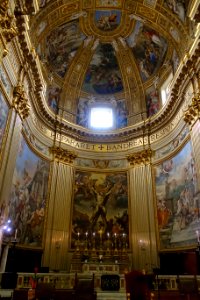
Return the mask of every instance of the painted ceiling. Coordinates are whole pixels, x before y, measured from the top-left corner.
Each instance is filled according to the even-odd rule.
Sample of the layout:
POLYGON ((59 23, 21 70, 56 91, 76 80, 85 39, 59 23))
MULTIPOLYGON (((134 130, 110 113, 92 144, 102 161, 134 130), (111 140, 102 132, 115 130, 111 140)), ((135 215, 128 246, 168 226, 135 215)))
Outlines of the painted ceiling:
POLYGON ((116 108, 119 128, 136 123, 145 118, 154 116, 162 108, 160 92, 160 88, 170 73, 174 75, 181 60, 192 40, 189 36, 190 24, 187 15, 189 0, 140 0, 136 1, 130 0, 88 0, 82 1, 56 0, 40 0, 40 11, 31 19, 30 35, 40 60, 41 67, 46 81, 46 103, 52 114, 56 114, 62 109, 65 118, 83 127, 87 127, 87 113, 91 103, 108 103, 116 108))

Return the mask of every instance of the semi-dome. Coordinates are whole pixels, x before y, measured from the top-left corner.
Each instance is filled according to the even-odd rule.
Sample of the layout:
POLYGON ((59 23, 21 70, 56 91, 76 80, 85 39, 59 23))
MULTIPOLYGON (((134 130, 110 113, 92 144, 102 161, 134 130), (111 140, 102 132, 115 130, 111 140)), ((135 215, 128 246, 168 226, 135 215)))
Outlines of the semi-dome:
POLYGON ((107 1, 100 0, 98 1, 71 1, 69 6, 68 1, 41 1, 39 12, 32 17, 30 30, 33 43, 39 58, 46 85, 45 104, 43 98, 43 109, 50 119, 55 119, 55 115, 60 115, 67 126, 74 127, 78 134, 87 135, 91 130, 90 118, 92 109, 101 107, 111 109, 113 114, 113 126, 106 132, 114 132, 124 129, 133 132, 138 128, 137 124, 144 122, 148 118, 156 119, 170 93, 169 83, 175 74, 180 62, 192 41, 188 34, 191 29, 191 23, 187 16, 188 5, 186 1, 163 1, 107 1))

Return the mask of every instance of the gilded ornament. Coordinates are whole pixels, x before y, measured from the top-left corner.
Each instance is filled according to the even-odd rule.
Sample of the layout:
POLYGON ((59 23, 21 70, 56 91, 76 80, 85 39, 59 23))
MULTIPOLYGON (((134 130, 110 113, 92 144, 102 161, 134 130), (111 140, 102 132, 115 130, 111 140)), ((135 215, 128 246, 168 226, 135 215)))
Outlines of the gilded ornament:
POLYGON ((200 114, 199 115, 200 111, 200 94, 196 94, 198 95, 196 96, 192 99, 192 103, 189 105, 187 110, 184 115, 184 121, 190 125, 191 125, 199 118, 200 114))
POLYGON ((131 166, 136 166, 138 165, 150 163, 152 155, 152 151, 149 147, 148 149, 143 150, 139 152, 132 154, 128 156, 127 155, 127 159, 131 166))
POLYGON ((54 147, 50 148, 50 150, 54 157, 54 159, 63 163, 73 163, 74 160, 77 156, 74 152, 63 149, 59 147, 54 147))
POLYGON ((15 20, 14 16, 10 15, 8 11, 9 7, 8 1, 6 0, 1 4, 0 5, 0 25, 2 34, 6 41, 6 42, 10 42, 17 34, 18 33, 17 28, 15 24, 15 20))
POLYGON ((30 107, 28 103, 28 100, 25 93, 23 86, 19 85, 15 87, 13 93, 13 106, 16 110, 17 112, 20 116, 22 120, 23 120, 29 116, 30 111, 30 107))

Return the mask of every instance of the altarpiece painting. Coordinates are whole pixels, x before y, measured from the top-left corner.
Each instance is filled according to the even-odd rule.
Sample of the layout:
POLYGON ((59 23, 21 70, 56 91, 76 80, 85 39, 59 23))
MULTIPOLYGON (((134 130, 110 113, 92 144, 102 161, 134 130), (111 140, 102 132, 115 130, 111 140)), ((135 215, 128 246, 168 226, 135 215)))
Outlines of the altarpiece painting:
POLYGON ((129 231, 128 224, 128 203, 127 180, 127 173, 105 173, 85 172, 77 171, 75 177, 75 190, 73 208, 72 231, 72 241, 71 245, 74 249, 78 236, 83 241, 87 235, 90 241, 93 238, 97 239, 100 235, 105 243, 109 239, 117 238, 119 244, 122 238, 126 238, 128 244, 128 235, 129 231))

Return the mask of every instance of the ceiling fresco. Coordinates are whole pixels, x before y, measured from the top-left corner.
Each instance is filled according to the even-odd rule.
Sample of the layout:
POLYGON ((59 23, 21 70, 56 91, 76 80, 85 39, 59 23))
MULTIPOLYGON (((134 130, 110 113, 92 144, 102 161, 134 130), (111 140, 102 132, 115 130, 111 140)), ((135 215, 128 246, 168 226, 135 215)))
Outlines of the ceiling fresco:
POLYGON ((149 77, 155 73, 163 62, 166 54, 167 48, 167 44, 166 40, 162 37, 154 30, 145 26, 142 22, 137 21, 134 28, 132 34, 128 37, 127 41, 129 46, 132 50, 134 55, 143 81, 146 81, 149 77))
POLYGON ((98 28, 104 31, 111 31, 117 28, 117 27, 120 23, 121 19, 121 12, 118 10, 99 10, 95 12, 95 23, 98 28))
POLYGON ((66 23, 58 27, 51 31, 51 32, 47 37, 45 43, 45 48, 44 52, 48 63, 51 69, 58 75, 63 78, 64 77, 69 64, 75 55, 77 50, 80 46, 85 37, 79 29, 79 25, 77 21, 66 23))
POLYGON ((134 1, 128 0, 96 0, 70 1, 40 0, 40 10, 32 20, 31 32, 34 44, 40 59, 42 69, 47 85, 46 103, 52 113, 58 113, 61 106, 65 111, 70 110, 70 121, 87 128, 88 100, 97 96, 98 105, 101 101, 99 95, 103 97, 102 103, 109 102, 111 95, 115 101, 116 123, 118 128, 126 127, 146 118, 154 116, 162 107, 160 88, 170 73, 175 73, 189 43, 188 35, 189 25, 187 15, 188 0, 143 0, 134 1), (118 108, 124 111, 119 113, 118 108))
POLYGON ((120 72, 118 64, 113 47, 109 44, 100 44, 94 54, 91 61, 86 73, 85 79, 83 85, 83 90, 89 93, 94 94, 114 94, 123 90, 122 78, 120 72))

